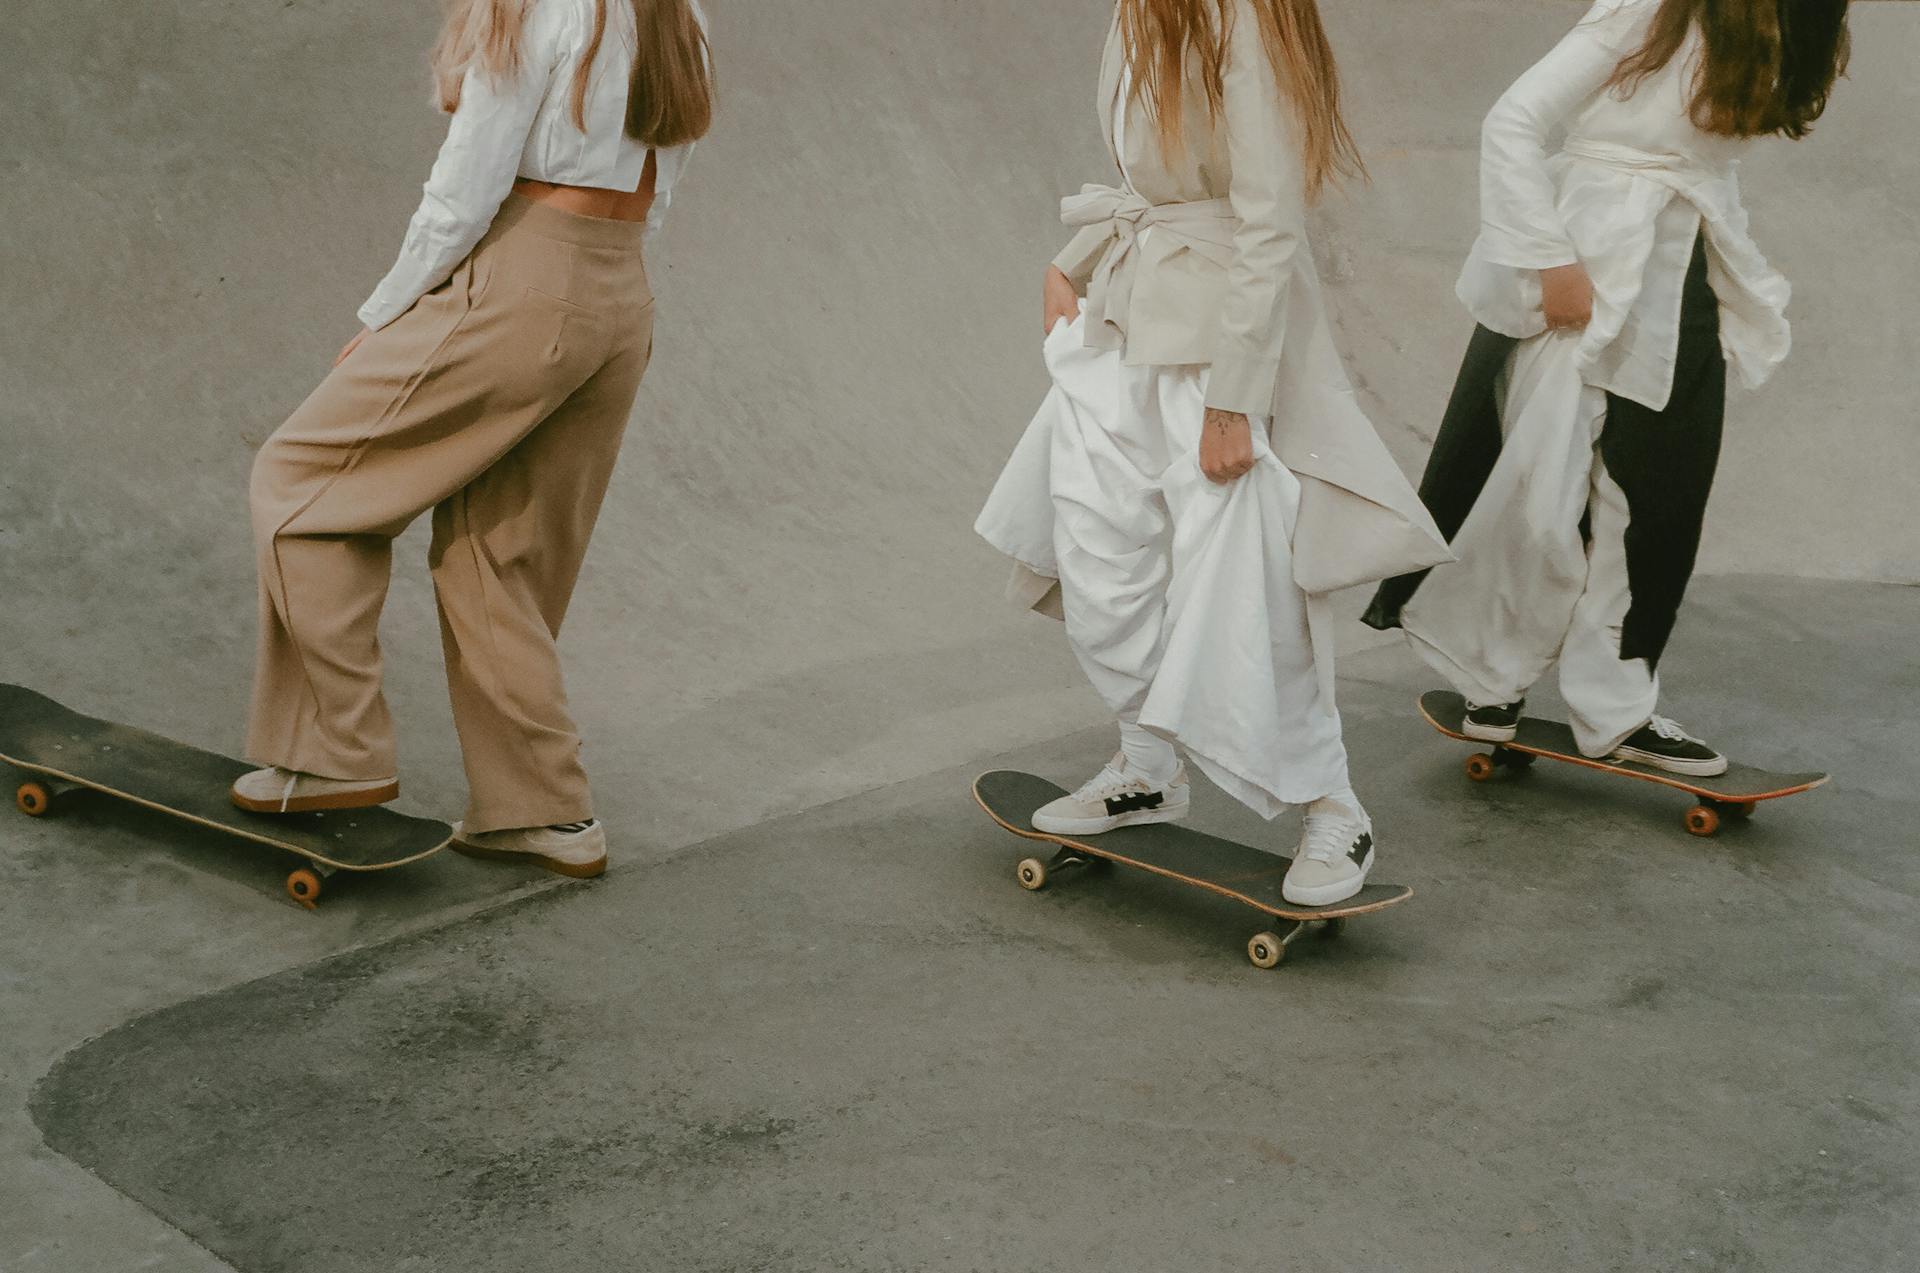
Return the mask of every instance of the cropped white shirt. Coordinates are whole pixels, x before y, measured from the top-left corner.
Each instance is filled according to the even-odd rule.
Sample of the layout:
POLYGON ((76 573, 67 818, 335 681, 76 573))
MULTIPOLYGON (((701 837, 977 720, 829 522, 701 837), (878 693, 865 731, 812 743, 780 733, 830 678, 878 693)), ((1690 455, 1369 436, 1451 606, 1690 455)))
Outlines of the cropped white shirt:
MULTIPOLYGON (((396 262, 359 311, 360 320, 371 330, 385 326, 446 278, 483 237, 517 177, 577 186, 634 192, 640 185, 649 148, 625 133, 631 70, 639 45, 631 4, 608 2, 606 28, 590 74, 585 102, 585 130, 576 127, 571 107, 574 76, 592 38, 594 0, 531 0, 523 34, 522 63, 518 77, 503 81, 475 67, 464 79, 459 103, 396 262)), ((656 160, 655 195, 645 226, 648 239, 659 229, 692 145, 659 150, 656 160)), ((692 8, 704 29, 707 19, 696 0, 692 8)))
POLYGON ((1670 399, 1678 344, 1680 301, 1695 240, 1705 234, 1710 281, 1721 308, 1721 343, 1730 363, 1749 387, 1761 384, 1787 355, 1791 335, 1784 313, 1790 290, 1752 242, 1736 179, 1737 158, 1748 142, 1702 131, 1688 112, 1702 45, 1697 29, 1670 63, 1623 97, 1606 87, 1620 61, 1643 43, 1660 0, 1599 0, 1573 32, 1508 90, 1484 121, 1481 164, 1481 231, 1458 284, 1458 295, 1478 322, 1503 334, 1526 339, 1546 331, 1538 270, 1580 262, 1594 281, 1594 311, 1580 344, 1579 363, 1585 381, 1659 411, 1670 399), (1562 151, 1549 156, 1548 136, 1564 127, 1562 151))

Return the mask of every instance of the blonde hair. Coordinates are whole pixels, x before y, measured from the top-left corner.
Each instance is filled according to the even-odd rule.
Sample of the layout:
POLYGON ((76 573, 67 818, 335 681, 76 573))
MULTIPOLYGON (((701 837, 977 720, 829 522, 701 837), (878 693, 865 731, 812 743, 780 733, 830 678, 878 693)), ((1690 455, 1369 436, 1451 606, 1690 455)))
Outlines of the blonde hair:
MULTIPOLYGON (((1163 155, 1176 155, 1183 139, 1184 91, 1190 58, 1196 63, 1210 121, 1217 123, 1223 106, 1225 58, 1234 33, 1234 0, 1121 0, 1119 18, 1135 98, 1148 107, 1163 155)), ((1251 0, 1268 64, 1284 96, 1290 100, 1300 125, 1308 199, 1317 199, 1329 182, 1366 175, 1365 165, 1341 111, 1338 70, 1315 0, 1251 0)))
MULTIPOLYGON (((659 148, 681 145, 704 136, 711 126, 714 96, 709 43, 689 0, 622 0, 633 6, 640 51, 632 68, 625 131, 641 143, 659 148)), ((477 68, 499 79, 512 79, 521 72, 525 21, 534 0, 450 0, 447 17, 431 58, 438 106, 448 113, 458 109, 462 82, 469 71, 477 68)), ((594 0, 594 28, 571 85, 571 112, 576 126, 585 129, 585 105, 591 72, 606 30, 609 0, 594 0)))

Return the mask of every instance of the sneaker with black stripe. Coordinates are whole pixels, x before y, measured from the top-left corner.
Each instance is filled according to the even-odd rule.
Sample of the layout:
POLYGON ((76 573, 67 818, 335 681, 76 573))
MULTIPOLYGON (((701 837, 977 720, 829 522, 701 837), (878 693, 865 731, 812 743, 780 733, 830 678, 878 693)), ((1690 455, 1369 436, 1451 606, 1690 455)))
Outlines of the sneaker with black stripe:
POLYGON ((1305 817, 1300 844, 1282 885, 1282 896, 1288 903, 1305 906, 1326 906, 1349 899, 1360 891, 1375 860, 1375 845, 1370 819, 1364 811, 1340 805, 1321 813, 1309 811, 1305 817))
POLYGON ((1052 801, 1031 815, 1034 829, 1053 834, 1080 836, 1096 834, 1123 826, 1178 821, 1189 813, 1189 784, 1183 763, 1169 780, 1160 784, 1128 769, 1125 753, 1121 752, 1080 789, 1052 801))

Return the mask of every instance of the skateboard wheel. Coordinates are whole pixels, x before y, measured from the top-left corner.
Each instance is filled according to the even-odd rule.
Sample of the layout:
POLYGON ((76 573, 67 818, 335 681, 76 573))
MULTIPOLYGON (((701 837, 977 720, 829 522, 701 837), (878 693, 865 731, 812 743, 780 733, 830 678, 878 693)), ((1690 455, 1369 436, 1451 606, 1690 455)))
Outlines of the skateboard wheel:
POLYGON ((46 816, 53 811, 53 795, 50 789, 41 782, 29 780, 21 784, 16 790, 16 804, 20 811, 28 816, 39 817, 46 816))
POLYGON ((1048 874, 1045 864, 1035 857, 1021 860, 1017 868, 1017 879, 1021 886, 1030 891, 1037 891, 1045 886, 1048 874))
POLYGON ((1323 922, 1319 934, 1326 939, 1338 938, 1343 933, 1345 926, 1345 918, 1333 918, 1323 922))
POLYGON ((1257 967, 1264 969, 1271 969, 1279 965, 1286 957, 1286 946, 1279 936, 1271 932, 1262 932, 1254 935, 1249 941, 1247 948, 1249 959, 1257 967))
POLYGON ((1721 812, 1726 815, 1743 820, 1751 817, 1755 810, 1756 804, 1751 801, 1730 803, 1721 807, 1721 812))
POLYGON ((313 871, 301 867, 290 873, 286 880, 286 890, 293 900, 310 910, 315 908, 322 889, 320 877, 313 871))
POLYGON ((1492 778, 1497 770, 1493 756, 1483 753, 1475 753, 1467 758, 1464 768, 1469 779, 1476 782, 1485 782, 1492 778))
POLYGON ((1695 835, 1704 837, 1714 835, 1720 827, 1720 815, 1712 808, 1701 804, 1688 811, 1685 817, 1686 830, 1695 835))
POLYGON ((1526 770, 1531 768, 1538 758, 1533 754, 1528 752, 1506 750, 1498 754, 1500 761, 1510 768, 1518 770, 1526 770))

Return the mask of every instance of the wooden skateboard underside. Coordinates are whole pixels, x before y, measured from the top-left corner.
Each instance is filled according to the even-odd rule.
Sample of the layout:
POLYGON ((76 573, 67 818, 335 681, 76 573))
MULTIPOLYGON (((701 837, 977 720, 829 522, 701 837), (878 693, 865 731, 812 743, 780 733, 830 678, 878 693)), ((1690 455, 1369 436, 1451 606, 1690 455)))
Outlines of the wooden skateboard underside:
POLYGON ((1723 775, 1701 777, 1671 773, 1638 763, 1590 758, 1579 753, 1570 727, 1562 722, 1522 716, 1513 739, 1502 743, 1473 738, 1465 732, 1466 701, 1454 691, 1436 690, 1422 694, 1418 704, 1422 716, 1441 734, 1491 749, 1468 759, 1467 774, 1478 782, 1488 779, 1500 768, 1524 769, 1533 757, 1543 757, 1678 789, 1698 797, 1703 803, 1687 814, 1687 830, 1706 836, 1718 830, 1722 812, 1745 817, 1755 804, 1807 791, 1825 784, 1830 776, 1820 772, 1780 773, 1731 762, 1723 775))
POLYGON ((0 684, 0 762, 52 779, 54 784, 95 790, 229 835, 293 853, 331 869, 362 871, 386 869, 417 860, 447 846, 451 830, 445 823, 408 816, 383 808, 286 815, 254 814, 235 808, 227 796, 233 780, 254 766, 135 728, 82 715, 28 688, 0 684))
POLYGON ((1212 892, 1294 925, 1286 935, 1258 934, 1249 943, 1250 958, 1265 968, 1279 962, 1287 945, 1310 923, 1324 923, 1337 930, 1338 921, 1384 909, 1413 896, 1410 887, 1368 883, 1355 897, 1324 907, 1298 906, 1283 899, 1280 887, 1292 859, 1175 824, 1154 824, 1124 827, 1092 837, 1072 838, 1036 830, 1030 821, 1032 812, 1066 792, 1046 779, 1015 771, 993 771, 976 778, 973 790, 976 802, 1003 828, 1025 838, 1058 845, 1062 850, 1049 865, 1030 859, 1021 864, 1021 883, 1031 889, 1043 886, 1050 869, 1093 861, 1121 863, 1212 892))

